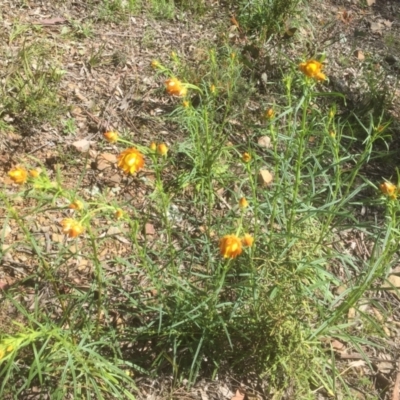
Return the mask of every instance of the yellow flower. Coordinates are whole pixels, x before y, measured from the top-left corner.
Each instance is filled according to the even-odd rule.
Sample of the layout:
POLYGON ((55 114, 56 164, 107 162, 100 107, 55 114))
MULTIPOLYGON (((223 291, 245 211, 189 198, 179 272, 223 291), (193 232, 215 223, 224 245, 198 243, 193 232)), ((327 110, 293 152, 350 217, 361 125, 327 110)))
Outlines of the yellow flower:
POLYGON ((186 101, 183 101, 182 105, 184 108, 188 108, 190 106, 190 102, 185 100, 186 101))
POLYGON ((117 142, 119 136, 117 132, 115 131, 108 131, 104 133, 104 137, 108 142, 113 143, 117 142))
POLYGON ((1 346, 0 348, 0 360, 5 356, 5 352, 3 348, 1 346))
POLYGON ((168 151, 168 148, 166 144, 162 143, 157 146, 157 153, 162 156, 166 155, 168 151))
POLYGON ((234 53, 233 51, 230 55, 231 60, 232 59, 235 59, 236 55, 235 51, 234 53))
POLYGON ((187 92, 187 89, 181 81, 174 77, 165 81, 166 89, 168 93, 168 94, 176 96, 186 96, 187 92))
POLYGON ((272 108, 268 109, 265 113, 265 118, 270 119, 272 119, 274 117, 275 113, 273 109, 272 108))
POLYGON ((118 208, 115 212, 115 218, 118 219, 122 218, 124 214, 123 210, 119 208, 119 210, 118 208))
POLYGON ((337 137, 336 136, 335 130, 334 132, 333 130, 329 132, 329 135, 333 138, 337 137))
POLYGON ((315 60, 309 60, 305 62, 298 65, 301 72, 303 72, 306 76, 319 80, 325 80, 326 76, 321 71, 323 67, 323 65, 319 62, 315 60))
POLYGON ((250 154, 246 152, 244 153, 243 153, 242 157, 242 161, 246 163, 250 162, 252 158, 250 154))
POLYGON ((211 93, 215 94, 214 93, 216 92, 216 88, 214 84, 212 84, 210 88, 211 93))
POLYGON ((388 196, 393 199, 396 199, 397 195, 397 187, 393 184, 390 182, 385 182, 380 185, 380 189, 383 194, 388 196))
POLYGON ((152 152, 155 152, 157 148, 157 144, 154 142, 152 142, 149 147, 152 152))
POLYGON ((246 198, 244 197, 242 197, 239 201, 239 207, 241 208, 245 208, 249 206, 249 204, 246 198))
POLYGON ((63 219, 60 223, 62 227, 62 232, 72 238, 74 238, 80 235, 84 232, 84 227, 77 221, 73 219, 67 218, 68 219, 63 219))
POLYGON ((11 179, 14 183, 21 184, 25 183, 25 182, 27 179, 28 174, 26 170, 22 167, 21 166, 17 166, 8 172, 8 174, 11 179))
POLYGON ((40 171, 36 170, 30 170, 29 173, 30 177, 35 178, 39 176, 40 175, 40 171))
POLYGON ((68 207, 71 209, 78 210, 82 210, 84 208, 84 204, 79 200, 75 200, 75 201, 71 203, 68 207))
POLYGON ((240 238, 235 235, 225 235, 225 236, 221 238, 219 245, 221 255, 225 258, 234 258, 236 257, 242 253, 242 244, 240 238))
POLYGON ((133 148, 129 148, 124 151, 118 156, 118 167, 122 169, 126 174, 133 174, 137 172, 144 167, 144 159, 142 154, 137 149, 133 148))
POLYGON ((253 245, 254 239, 250 234, 245 234, 243 238, 242 239, 242 244, 246 247, 251 247, 253 245))
POLYGON ((155 69, 156 69, 160 67, 160 63, 156 60, 153 60, 151 63, 151 67, 155 69))

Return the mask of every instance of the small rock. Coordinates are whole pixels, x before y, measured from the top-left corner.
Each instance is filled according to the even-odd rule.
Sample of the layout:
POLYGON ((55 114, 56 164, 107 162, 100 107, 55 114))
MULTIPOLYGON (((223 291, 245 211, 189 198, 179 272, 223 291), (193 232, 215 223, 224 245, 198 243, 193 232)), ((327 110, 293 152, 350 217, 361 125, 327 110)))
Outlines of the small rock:
POLYGON ((89 141, 85 139, 81 139, 83 140, 76 141, 72 143, 72 145, 78 152, 85 153, 89 151, 90 147, 90 141, 89 141))
POLYGON ((269 136, 262 136, 258 138, 258 145, 261 147, 267 148, 268 149, 272 147, 271 140, 269 136))
POLYGON ((260 185, 264 186, 268 186, 272 183, 273 179, 273 175, 267 170, 260 170, 258 176, 258 181, 260 185))

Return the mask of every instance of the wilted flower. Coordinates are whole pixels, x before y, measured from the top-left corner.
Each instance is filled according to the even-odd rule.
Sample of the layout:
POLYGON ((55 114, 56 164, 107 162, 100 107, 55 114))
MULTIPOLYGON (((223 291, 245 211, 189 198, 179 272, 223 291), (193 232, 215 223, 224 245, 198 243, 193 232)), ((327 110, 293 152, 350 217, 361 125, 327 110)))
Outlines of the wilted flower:
POLYGON ((155 142, 151 142, 150 146, 149 147, 152 152, 155 152, 157 149, 157 144, 155 142))
POLYGON ((166 89, 168 93, 168 94, 176 96, 186 96, 187 92, 187 89, 183 83, 176 78, 174 77, 165 81, 166 89))
POLYGON ((104 137, 108 142, 113 143, 117 142, 118 138, 119 137, 117 132, 115 131, 109 131, 104 133, 104 137))
POLYGON ((234 258, 241 254, 242 252, 242 244, 240 238, 235 235, 226 235, 220 239, 220 241, 219 246, 221 255, 225 258, 234 258))
POLYGON ((144 159, 142 154, 137 149, 133 148, 129 148, 124 151, 118 156, 118 167, 122 169, 126 174, 133 174, 143 168, 144 164, 144 159))
POLYGON ((168 151, 168 148, 166 144, 162 143, 157 146, 157 153, 162 156, 166 155, 168 151))
POLYGON ((38 170, 37 170, 33 169, 35 170, 30 170, 29 173, 30 177, 35 178, 39 176, 40 175, 40 171, 38 170))
POLYGON ((118 219, 122 218, 124 213, 122 209, 118 208, 115 212, 115 218, 118 219))
POLYGON ((251 247, 253 245, 254 239, 250 234, 245 234, 243 238, 242 239, 242 244, 246 247, 251 247))
POLYGON ((80 200, 76 200, 72 202, 72 203, 67 207, 74 210, 82 210, 84 208, 84 204, 80 200))
POLYGON ((17 166, 8 172, 8 175, 14 183, 21 184, 25 183, 25 182, 27 179, 28 174, 26 170, 22 167, 21 166, 17 166))
POLYGON ((62 227, 62 232, 72 238, 74 238, 80 235, 84 232, 84 228, 81 224, 81 223, 73 219, 69 218, 65 219, 63 219, 60 223, 62 227))
POLYGON ((239 203, 239 207, 241 208, 245 208, 249 206, 249 204, 246 198, 245 197, 241 197, 243 198, 240 198, 239 203))
POLYGON ((390 182, 385 182, 380 185, 380 189, 383 194, 388 196, 393 199, 395 199, 397 196, 397 187, 393 184, 390 182))
POLYGON ((246 152, 244 153, 243 153, 242 157, 242 161, 246 163, 250 162, 252 158, 250 154, 246 152))
POLYGON ((303 72, 306 76, 319 80, 325 80, 326 76, 321 71, 323 67, 323 65, 319 62, 315 60, 309 60, 305 62, 298 65, 301 72, 303 72))

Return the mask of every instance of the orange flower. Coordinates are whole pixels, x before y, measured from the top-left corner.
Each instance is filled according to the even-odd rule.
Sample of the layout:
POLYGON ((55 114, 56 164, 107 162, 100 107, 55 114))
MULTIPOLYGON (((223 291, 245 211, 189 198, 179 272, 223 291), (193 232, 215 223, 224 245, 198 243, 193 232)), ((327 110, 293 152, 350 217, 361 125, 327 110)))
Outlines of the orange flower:
POLYGON ((144 164, 144 159, 142 154, 137 149, 133 148, 129 148, 124 151, 118 156, 118 167, 122 169, 126 174, 133 174, 143 168, 144 164))
POLYGON ((155 152, 157 148, 157 146, 155 142, 152 142, 149 147, 152 152, 155 152))
POLYGON ((21 166, 17 166, 8 172, 8 175, 14 183, 21 184, 25 183, 25 182, 27 179, 28 174, 26 170, 22 167, 21 166))
POLYGON ((246 152, 244 153, 243 153, 242 157, 242 161, 246 163, 250 162, 252 158, 250 154, 246 152))
POLYGON ((246 198, 244 197, 242 197, 239 201, 239 207, 241 208, 245 208, 249 206, 249 204, 246 198))
POLYGON ((251 247, 253 245, 254 239, 250 234, 245 234, 243 238, 242 239, 242 244, 246 247, 251 247))
POLYGON ((60 223, 62 227, 62 232, 72 238, 74 238, 80 235, 84 232, 84 227, 77 221, 73 219, 67 218, 68 219, 63 219, 60 223))
POLYGON ((108 142, 113 143, 117 142, 119 136, 117 132, 115 131, 109 131, 104 133, 104 137, 108 142))
POLYGON ((68 207, 71 209, 76 210, 82 210, 84 208, 84 204, 79 200, 75 200, 75 201, 71 203, 68 207))
POLYGON ((385 182, 380 185, 380 189, 383 194, 388 196, 393 199, 395 199, 397 196, 397 187, 393 184, 390 182, 385 182))
POLYGON ((166 89, 168 93, 168 94, 176 96, 186 96, 187 92, 187 89, 181 81, 174 77, 165 81, 166 89))
POLYGON ((221 255, 225 258, 234 258, 236 257, 242 253, 242 244, 240 238, 235 235, 225 235, 225 236, 221 238, 219 245, 221 255))
POLYGON ((29 173, 30 177, 35 178, 39 176, 40 175, 40 171, 36 170, 30 170, 29 173))
POLYGON ((123 210, 119 208, 119 210, 118 208, 115 212, 115 218, 118 219, 122 218, 124 214, 123 210))
POLYGON ((168 151, 168 146, 167 148, 166 144, 162 143, 157 146, 157 153, 162 156, 166 155, 168 151))
POLYGON ((319 62, 315 60, 309 60, 305 62, 298 65, 301 72, 303 72, 306 76, 319 80, 325 80, 326 76, 321 71, 323 67, 323 65, 319 62))

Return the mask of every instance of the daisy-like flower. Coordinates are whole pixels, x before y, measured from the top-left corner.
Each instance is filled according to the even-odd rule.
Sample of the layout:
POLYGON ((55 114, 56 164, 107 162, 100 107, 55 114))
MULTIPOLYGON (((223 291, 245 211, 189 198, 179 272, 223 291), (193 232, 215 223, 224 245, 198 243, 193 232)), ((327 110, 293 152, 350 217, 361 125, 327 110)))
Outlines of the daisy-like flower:
POLYGON ((8 175, 14 183, 21 184, 25 183, 27 179, 28 175, 28 172, 23 167, 19 166, 17 166, 8 172, 8 175))
POLYGON ((63 219, 60 223, 62 227, 62 231, 63 233, 68 235, 70 238, 74 238, 80 235, 84 232, 84 228, 81 224, 81 223, 75 220, 70 218, 65 218, 67 219, 63 219))
POLYGON ((157 144, 154 142, 152 142, 149 147, 152 152, 155 152, 157 149, 157 144))
POLYGON ((246 152, 244 153, 243 153, 242 157, 242 161, 246 163, 250 162, 252 158, 250 154, 246 152))
POLYGON ((117 132, 115 131, 108 131, 104 133, 104 137, 109 143, 113 143, 117 142, 119 136, 117 132))
POLYGON ((253 245, 254 239, 250 234, 245 234, 243 238, 242 237, 242 242, 243 246, 247 247, 251 247, 253 245))
POLYGON ((245 197, 241 197, 243 198, 240 198, 239 203, 239 207, 241 208, 245 208, 249 206, 249 204, 246 198, 245 197))
POLYGON ((162 143, 157 146, 157 153, 162 156, 166 155, 168 151, 168 148, 166 144, 162 143))
POLYGON ((390 182, 384 182, 379 186, 382 193, 393 199, 396 199, 397 195, 397 191, 398 191, 396 186, 390 182))
POLYGON ((183 83, 175 77, 165 81, 166 89, 169 95, 185 97, 187 93, 187 89, 183 83))
POLYGON ((144 167, 144 159, 142 154, 137 149, 133 148, 129 148, 124 151, 118 156, 118 164, 117 162, 118 167, 122 169, 126 174, 133 174, 137 172, 144 167))
POLYGON ((302 72, 307 76, 314 79, 322 81, 326 79, 326 75, 321 72, 323 65, 319 62, 315 60, 309 60, 305 62, 300 64, 299 63, 299 68, 301 72, 302 72))
POLYGON ((219 246, 221 255, 225 258, 235 258, 241 254, 242 252, 242 243, 240 239, 240 238, 235 235, 226 235, 220 239, 219 246))
POLYGON ((72 202, 68 207, 69 208, 75 210, 81 210, 85 207, 84 206, 83 202, 79 200, 76 200, 72 202))

